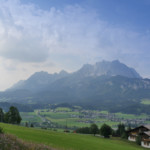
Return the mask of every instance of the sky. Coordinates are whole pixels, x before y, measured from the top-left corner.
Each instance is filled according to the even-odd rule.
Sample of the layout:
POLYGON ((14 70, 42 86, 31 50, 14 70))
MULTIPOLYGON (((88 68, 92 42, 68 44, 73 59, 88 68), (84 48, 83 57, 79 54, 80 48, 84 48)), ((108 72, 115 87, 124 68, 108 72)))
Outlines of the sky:
POLYGON ((35 72, 42 71, 46 71, 50 73, 58 72, 64 70, 71 72, 75 71, 82 67, 82 65, 87 63, 92 64, 104 60, 110 61, 118 59, 121 62, 135 69, 139 74, 145 78, 150 78, 150 30, 150 0, 12 0, 0 0, 0 91, 7 89, 20 80, 26 79, 35 72))

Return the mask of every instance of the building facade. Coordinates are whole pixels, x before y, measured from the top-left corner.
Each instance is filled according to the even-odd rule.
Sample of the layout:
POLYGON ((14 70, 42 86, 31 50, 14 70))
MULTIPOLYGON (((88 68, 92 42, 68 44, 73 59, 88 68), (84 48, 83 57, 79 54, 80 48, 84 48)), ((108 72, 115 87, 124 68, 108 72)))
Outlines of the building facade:
POLYGON ((128 140, 131 141, 135 142, 137 137, 137 136, 141 136, 141 146, 145 147, 146 148, 150 148, 150 125, 144 125, 137 127, 128 131, 128 140))

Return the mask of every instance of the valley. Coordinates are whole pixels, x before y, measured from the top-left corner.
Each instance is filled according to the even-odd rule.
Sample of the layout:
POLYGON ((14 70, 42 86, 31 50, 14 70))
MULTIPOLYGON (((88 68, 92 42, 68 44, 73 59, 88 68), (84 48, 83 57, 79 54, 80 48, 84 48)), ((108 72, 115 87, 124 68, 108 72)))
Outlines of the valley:
MULTIPOLYGON (((120 149, 118 150, 131 149, 144 149, 133 143, 121 138, 121 133, 119 137, 115 137, 113 133, 117 133, 116 130, 119 124, 125 125, 125 128, 133 128, 143 124, 150 124, 150 83, 150 79, 143 79, 135 70, 116 60, 111 62, 105 61, 99 62, 93 65, 86 64, 80 69, 72 73, 67 73, 65 70, 58 73, 50 74, 46 72, 36 72, 26 80, 20 81, 5 91, 0 93, 0 106, 4 112, 7 112, 10 106, 14 106, 18 108, 22 119, 20 126, 16 126, 5 124, 0 124, 6 133, 12 134, 25 141, 36 142, 39 144, 44 144, 53 148, 59 149, 88 150, 92 149, 97 150, 101 147, 104 149, 113 150, 120 149), (88 135, 78 134, 77 129, 85 127, 89 128, 92 124, 96 124, 98 130, 96 138, 89 131, 88 135), (103 138, 99 133, 104 124, 106 124, 112 128, 110 135, 112 135, 110 139, 103 138)), ((4 122, 6 117, 3 118, 4 122)))
POLYGON ((100 128, 101 126, 101 125, 105 123, 109 125, 113 128, 117 128, 118 123, 122 123, 127 126, 134 127, 143 124, 149 124, 150 122, 150 115, 143 114, 139 115, 130 114, 116 113, 110 113, 106 111, 90 110, 81 109, 81 107, 74 108, 74 109, 66 107, 58 107, 54 109, 37 109, 33 111, 35 112, 22 112, 20 113, 23 120, 22 119, 22 123, 23 127, 27 121, 30 126, 31 122, 35 127, 38 127, 52 129, 60 129, 64 130, 67 129, 72 131, 80 127, 84 127, 88 126, 88 127, 93 123, 97 124, 100 128))

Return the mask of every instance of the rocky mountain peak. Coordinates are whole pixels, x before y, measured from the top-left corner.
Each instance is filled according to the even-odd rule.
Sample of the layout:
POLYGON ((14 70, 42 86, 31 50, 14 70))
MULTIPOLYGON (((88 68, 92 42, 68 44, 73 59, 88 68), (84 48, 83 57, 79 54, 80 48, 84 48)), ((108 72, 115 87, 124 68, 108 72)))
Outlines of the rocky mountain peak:
POLYGON ((111 61, 113 62, 103 60, 103 61, 95 63, 96 64, 92 65, 87 64, 82 67, 77 73, 83 76, 99 76, 103 75, 114 76, 118 75, 131 78, 141 78, 141 77, 134 69, 129 67, 122 63, 118 60, 111 61))

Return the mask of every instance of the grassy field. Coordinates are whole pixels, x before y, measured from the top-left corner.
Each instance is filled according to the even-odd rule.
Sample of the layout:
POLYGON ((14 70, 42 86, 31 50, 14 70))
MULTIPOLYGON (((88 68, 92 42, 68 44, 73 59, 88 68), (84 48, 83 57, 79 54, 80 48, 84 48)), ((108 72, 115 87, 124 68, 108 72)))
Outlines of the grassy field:
POLYGON ((67 112, 71 111, 71 109, 66 107, 58 107, 54 110, 59 111, 69 111, 67 112))
MULTIPOLYGON (((73 112, 70 108, 70 111, 66 109, 67 110, 59 109, 59 112, 58 109, 55 110, 56 112, 43 111, 39 113, 40 115, 44 117, 48 120, 59 124, 62 125, 66 125, 66 122, 68 127, 72 127, 76 126, 77 127, 81 127, 90 126, 91 124, 90 120, 91 121, 95 122, 100 128, 104 123, 105 123, 111 126, 119 124, 119 122, 117 122, 109 121, 109 120, 98 117, 94 118, 87 118, 81 117, 81 118, 78 116, 82 116, 82 113, 78 112, 73 112), (74 115, 74 117, 70 117, 72 116, 74 115), (62 112, 63 111, 65 112, 62 112)), ((100 113, 102 112, 98 112, 96 113, 100 113)), ((103 113, 106 114, 106 112, 103 113)))
POLYGON ((42 122, 41 118, 38 116, 37 115, 35 112, 20 112, 20 114, 22 118, 22 123, 29 122, 42 122))
POLYGON ((143 99, 141 102, 141 103, 146 105, 150 105, 150 99, 143 99))
POLYGON ((129 119, 140 118, 146 118, 148 116, 145 114, 137 115, 131 114, 127 114, 119 113, 115 113, 115 115, 121 118, 129 119))
POLYGON ((11 134, 12 134, 23 140, 37 143, 41 144, 45 144, 55 148, 57 148, 61 150, 140 150, 144 149, 143 150, 145 149, 141 147, 136 145, 135 143, 126 141, 127 140, 111 139, 106 139, 98 137, 95 137, 91 135, 84 135, 72 133, 68 133, 56 132, 49 130, 43 130, 39 129, 29 128, 18 126, 0 123, 0 127, 3 127, 5 132, 11 134))

